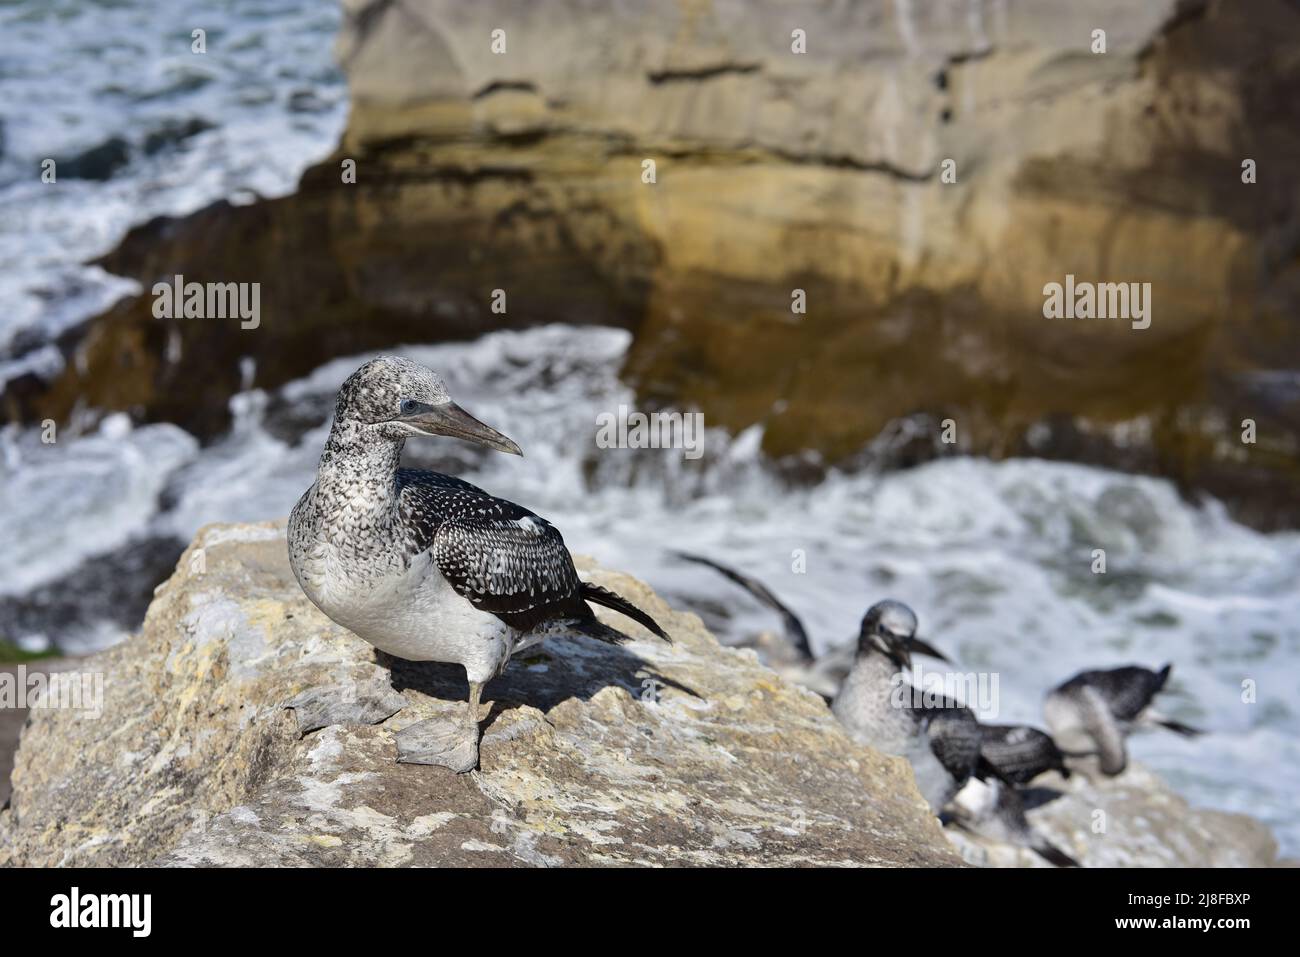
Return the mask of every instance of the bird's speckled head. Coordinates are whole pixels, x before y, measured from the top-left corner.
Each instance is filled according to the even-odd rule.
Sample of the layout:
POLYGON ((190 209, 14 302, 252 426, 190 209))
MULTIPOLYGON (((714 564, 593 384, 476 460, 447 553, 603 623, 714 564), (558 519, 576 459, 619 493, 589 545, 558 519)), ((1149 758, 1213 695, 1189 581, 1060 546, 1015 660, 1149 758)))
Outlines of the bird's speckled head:
POLYGON ((858 655, 879 651, 884 653, 900 667, 910 666, 910 647, 918 626, 917 617, 910 607, 901 602, 893 600, 883 600, 871 606, 865 614, 861 624, 858 646, 858 655))
POLYGON ((432 404, 448 402, 451 397, 441 376, 424 366, 400 356, 381 356, 367 362, 356 370, 343 384, 336 399, 335 417, 367 425, 381 425, 398 419, 402 415, 403 402, 408 400, 432 404))
POLYGON ((411 436, 442 435, 457 437, 505 452, 523 454, 514 442, 470 415, 454 403, 441 376, 424 366, 400 356, 380 356, 364 364, 345 381, 338 393, 335 409, 335 429, 346 429, 361 440, 402 440, 411 436))

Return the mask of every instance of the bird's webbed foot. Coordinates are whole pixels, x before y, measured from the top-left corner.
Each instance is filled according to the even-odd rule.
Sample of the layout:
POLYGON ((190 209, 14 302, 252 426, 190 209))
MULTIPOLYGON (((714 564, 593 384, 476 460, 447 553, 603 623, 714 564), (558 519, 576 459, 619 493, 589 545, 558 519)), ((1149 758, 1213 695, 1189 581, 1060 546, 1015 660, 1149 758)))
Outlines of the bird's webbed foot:
POLYGON ((464 773, 477 768, 479 757, 478 707, 481 685, 472 685, 470 699, 462 717, 451 716, 428 719, 412 725, 397 733, 398 762, 405 763, 441 766, 458 773, 464 773))

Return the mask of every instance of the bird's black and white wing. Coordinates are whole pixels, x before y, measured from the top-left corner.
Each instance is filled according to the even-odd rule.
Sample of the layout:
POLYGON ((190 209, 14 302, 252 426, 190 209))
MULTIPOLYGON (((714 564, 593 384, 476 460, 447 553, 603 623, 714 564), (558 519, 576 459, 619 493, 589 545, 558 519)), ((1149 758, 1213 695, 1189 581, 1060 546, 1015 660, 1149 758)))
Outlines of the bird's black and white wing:
POLYGON ((959 786, 969 779, 979 762, 981 738, 978 722, 969 709, 953 701, 944 700, 940 706, 913 708, 912 712, 927 737, 931 752, 959 786))
POLYGON ((515 503, 499 499, 466 482, 436 473, 401 470, 398 474, 404 521, 418 530, 412 547, 420 551, 429 550, 438 569, 455 591, 479 609, 496 616, 511 627, 524 633, 549 620, 592 617, 582 597, 582 585, 560 533, 549 522, 515 503))
POLYGON ((1169 665, 1158 672, 1138 666, 1128 666, 1102 671, 1084 672, 1085 683, 1096 689, 1106 703, 1113 715, 1124 721, 1132 721, 1149 705, 1157 693, 1162 690, 1169 676, 1170 670, 1169 665))
POLYGON ((1017 784, 1025 784, 1046 770, 1057 770, 1068 776, 1062 753, 1049 734, 1038 729, 1023 725, 980 725, 981 740, 980 753, 1004 780, 1017 784))

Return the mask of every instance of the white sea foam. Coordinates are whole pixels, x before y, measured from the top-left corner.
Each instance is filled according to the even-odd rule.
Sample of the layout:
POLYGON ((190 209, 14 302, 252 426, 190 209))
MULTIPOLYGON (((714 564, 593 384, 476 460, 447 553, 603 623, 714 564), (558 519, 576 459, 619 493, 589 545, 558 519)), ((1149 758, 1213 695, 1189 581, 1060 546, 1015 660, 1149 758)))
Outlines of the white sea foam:
MULTIPOLYGON (((154 215, 181 215, 221 198, 290 193, 303 169, 329 152, 337 141, 346 112, 346 89, 330 53, 340 16, 337 3, 269 4, 263 0, 122 0, 109 4, 77 0, 20 0, 0 6, 0 79, 5 101, 0 153, 0 349, 1 360, 16 334, 46 338, 99 312, 121 297, 139 291, 135 283, 80 264, 109 250, 129 227, 154 215), (41 182, 41 161, 74 156, 117 137, 126 140, 130 161, 105 182, 73 179, 65 166, 54 185, 41 182), (198 119, 211 128, 150 156, 144 148, 150 132, 198 119), (191 32, 199 28, 207 30, 207 53, 191 53, 191 32)), ((19 375, 26 365, 0 360, 0 377, 19 375)))
POLYGON ((5 544, 0 559, 0 595, 18 595, 69 573, 85 558, 119 547, 148 527, 158 510, 158 495, 173 472, 198 453, 198 442, 176 426, 161 424, 133 430, 125 414, 107 417, 96 434, 43 445, 34 429, 21 433, 11 428, 0 434, 0 540, 5 544))

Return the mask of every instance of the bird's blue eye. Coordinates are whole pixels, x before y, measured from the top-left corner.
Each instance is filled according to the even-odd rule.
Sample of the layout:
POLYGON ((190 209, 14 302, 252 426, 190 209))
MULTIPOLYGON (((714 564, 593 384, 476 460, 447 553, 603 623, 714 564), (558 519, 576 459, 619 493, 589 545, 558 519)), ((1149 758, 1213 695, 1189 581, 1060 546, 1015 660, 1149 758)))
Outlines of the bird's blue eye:
POLYGON ((400 410, 402 414, 407 415, 413 414, 417 411, 418 405, 413 399, 403 399, 400 404, 400 410))

